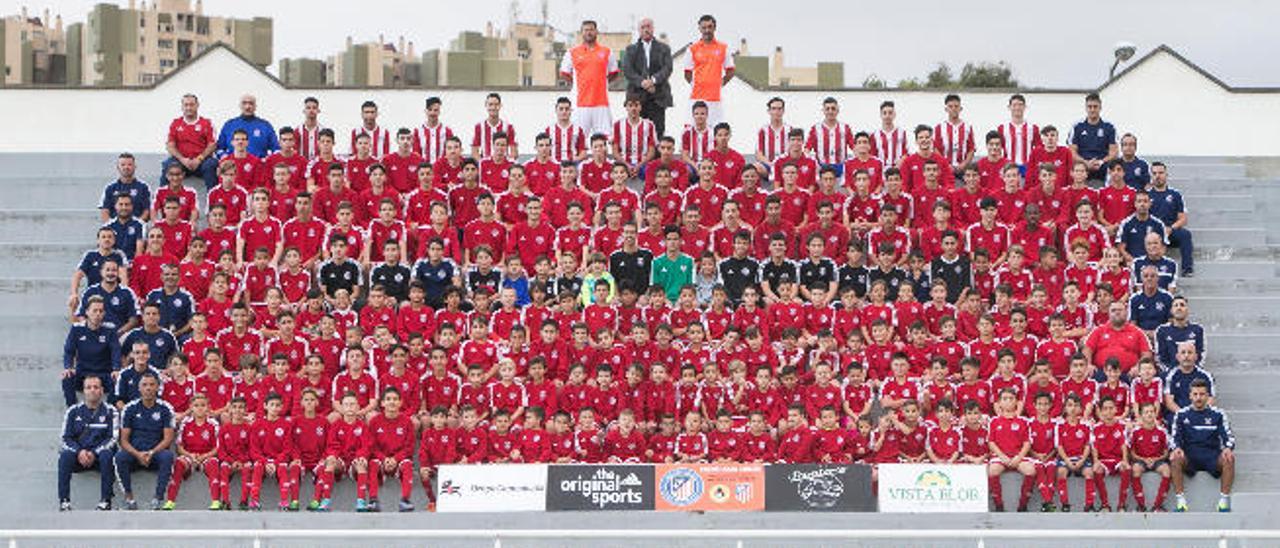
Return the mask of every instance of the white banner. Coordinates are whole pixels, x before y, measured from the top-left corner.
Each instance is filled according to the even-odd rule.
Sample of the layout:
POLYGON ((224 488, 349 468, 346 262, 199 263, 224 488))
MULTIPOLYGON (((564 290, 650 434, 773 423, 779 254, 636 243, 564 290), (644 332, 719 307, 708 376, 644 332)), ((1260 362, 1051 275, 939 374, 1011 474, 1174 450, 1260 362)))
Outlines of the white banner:
POLYGON ((881 464, 878 468, 878 503, 880 512, 988 512, 988 489, 986 467, 979 465, 908 464, 881 464))
POLYGON ((547 466, 543 464, 491 464, 487 465, 443 465, 439 467, 437 510, 441 512, 495 512, 546 511, 547 466))

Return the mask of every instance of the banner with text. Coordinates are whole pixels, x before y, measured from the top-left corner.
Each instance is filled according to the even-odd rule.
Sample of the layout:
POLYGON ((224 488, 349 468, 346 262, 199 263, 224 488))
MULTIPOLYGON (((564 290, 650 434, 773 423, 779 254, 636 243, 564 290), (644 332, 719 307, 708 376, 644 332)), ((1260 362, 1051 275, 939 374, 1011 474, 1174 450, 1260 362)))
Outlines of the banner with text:
POLYGON ((546 507, 546 499, 548 468, 546 464, 496 464, 492 465, 443 465, 439 467, 437 510, 441 512, 491 512, 544 511, 546 507))
POLYGON ((876 502, 872 490, 871 467, 863 464, 772 464, 765 467, 765 511, 872 512, 876 510, 876 502))
POLYGON ((553 511, 569 510, 574 511, 613 510, 655 510, 654 465, 597 465, 553 465, 548 468, 546 499, 547 509, 553 511))
POLYGON ((986 467, 979 465, 901 464, 883 464, 878 467, 878 499, 880 512, 986 512, 988 508, 988 491, 986 467))
POLYGON ((757 511, 765 509, 765 493, 764 466, 759 464, 661 464, 656 466, 656 492, 655 501, 657 510, 680 511, 757 511))

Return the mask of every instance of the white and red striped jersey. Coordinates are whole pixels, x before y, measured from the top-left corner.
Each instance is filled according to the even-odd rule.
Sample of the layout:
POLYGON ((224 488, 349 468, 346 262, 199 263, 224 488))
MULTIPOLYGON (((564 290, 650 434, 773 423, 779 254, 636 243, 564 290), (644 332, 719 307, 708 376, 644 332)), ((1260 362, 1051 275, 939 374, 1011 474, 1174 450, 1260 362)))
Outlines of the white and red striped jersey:
POLYGON ((710 126, 699 131, 691 125, 686 125, 682 133, 681 140, 681 150, 685 160, 691 163, 696 163, 705 157, 707 153, 711 150, 713 142, 712 130, 710 126))
POLYGON ((760 160, 771 162, 787 153, 787 145, 788 135, 792 128, 791 126, 784 124, 780 128, 775 128, 767 124, 758 130, 757 141, 757 150, 763 152, 764 157, 760 160))
POLYGON ((578 155, 587 149, 587 135, 582 128, 574 124, 564 127, 557 124, 548 125, 543 131, 551 138, 552 156, 556 162, 574 161, 578 155))
POLYGON ((806 141, 806 148, 814 153, 816 160, 823 164, 843 164, 853 143, 853 129, 847 124, 838 122, 834 127, 828 126, 822 121, 810 127, 806 141))
POLYGON ((612 131, 612 142, 618 146, 624 161, 630 165, 635 166, 647 160, 651 150, 655 149, 657 145, 657 139, 655 127, 651 120, 641 118, 635 125, 626 118, 614 121, 612 131))
POLYGON ((516 141, 514 129, 513 125, 505 121, 500 119, 497 124, 491 124, 486 119, 477 123, 474 127, 471 147, 478 147, 480 151, 480 157, 476 160, 490 158, 492 155, 492 142, 494 134, 501 132, 506 134, 508 142, 508 149, 509 153, 514 147, 516 141))
POLYGON ((1005 157, 1015 164, 1020 166, 1025 165, 1033 149, 1041 144, 1040 129, 1038 125, 1023 121, 1020 125, 1010 122, 999 125, 997 130, 1003 138, 1005 157))
POLYGON ((896 167, 899 161, 909 154, 909 139, 908 132, 902 128, 894 128, 888 131, 881 128, 871 134, 871 154, 881 160, 886 169, 890 167, 896 167))
POLYGON ((975 150, 975 140, 972 126, 963 121, 954 124, 948 121, 943 121, 934 127, 934 148, 946 157, 953 167, 959 168, 967 155, 975 150))
POLYGON ((362 126, 351 130, 350 150, 351 157, 356 155, 356 140, 361 135, 368 135, 370 138, 370 150, 372 158, 380 158, 394 149, 394 145, 391 141, 390 134, 388 130, 377 127, 371 129, 367 129, 362 126))
POLYGON ((442 123, 437 123, 434 127, 424 123, 413 131, 413 151, 421 156, 428 162, 433 164, 444 155, 446 141, 454 135, 453 131, 442 123))
POLYGON ((318 134, 324 127, 318 124, 313 128, 308 128, 304 122, 295 127, 294 130, 298 145, 298 151, 301 156, 309 160, 315 158, 318 154, 318 134))

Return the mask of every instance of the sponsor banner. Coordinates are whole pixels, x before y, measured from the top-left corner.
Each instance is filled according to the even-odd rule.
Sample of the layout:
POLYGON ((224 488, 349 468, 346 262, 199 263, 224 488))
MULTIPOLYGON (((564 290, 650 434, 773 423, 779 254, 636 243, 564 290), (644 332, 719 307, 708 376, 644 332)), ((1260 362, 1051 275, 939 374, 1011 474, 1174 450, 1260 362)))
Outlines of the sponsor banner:
POLYGON ((656 510, 679 511, 759 511, 765 508, 765 493, 764 466, 759 464, 661 464, 656 466, 655 504, 656 510))
POLYGON ((486 465, 441 465, 439 469, 437 510, 441 512, 495 512, 542 511, 546 510, 547 464, 490 464, 486 465))
POLYGON ((546 498, 546 510, 557 511, 642 510, 655 510, 654 465, 553 465, 548 467, 546 498))
POLYGON ((878 489, 879 511, 885 512, 988 512, 988 488, 986 467, 982 465, 896 464, 881 464, 878 468, 878 489))
POLYGON ((872 490, 871 467, 863 464, 773 464, 765 467, 765 511, 871 512, 876 510, 876 502, 872 490))

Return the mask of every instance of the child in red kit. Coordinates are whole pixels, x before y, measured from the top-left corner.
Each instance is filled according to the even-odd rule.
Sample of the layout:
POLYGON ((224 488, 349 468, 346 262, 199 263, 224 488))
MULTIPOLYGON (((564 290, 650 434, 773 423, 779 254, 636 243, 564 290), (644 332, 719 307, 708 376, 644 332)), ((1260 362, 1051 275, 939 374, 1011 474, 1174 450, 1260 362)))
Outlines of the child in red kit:
POLYGON ((376 512, 380 511, 379 488, 386 475, 394 475, 400 479, 400 499, 398 508, 400 512, 411 512, 414 506, 410 500, 414 479, 413 468, 415 429, 408 414, 401 411, 402 401, 399 390, 394 387, 385 387, 382 392, 381 403, 381 413, 371 416, 368 425, 369 434, 366 438, 368 458, 371 471, 368 488, 368 511, 376 512))
POLYGON ((1039 489, 1042 502, 1042 512, 1054 512, 1053 501, 1054 486, 1056 481, 1057 447, 1056 431, 1058 422, 1052 416, 1053 399, 1051 395, 1042 392, 1037 394, 1033 400, 1034 417, 1026 423, 1029 429, 1030 449, 1026 460, 1036 468, 1036 485, 1039 489))
POLYGON ((251 452, 254 461, 253 476, 253 489, 249 508, 256 510, 260 509, 260 491, 265 477, 272 476, 276 478, 280 492, 279 505, 281 510, 289 510, 293 478, 297 475, 291 467, 297 453, 293 446, 292 423, 289 419, 282 416, 283 400, 278 394, 270 393, 264 402, 265 414, 253 423, 251 434, 251 452))
POLYGON ((325 491, 317 510, 322 511, 329 511, 331 494, 335 484, 344 474, 354 477, 357 487, 356 511, 361 512, 367 511, 366 488, 368 480, 367 437, 367 425, 361 418, 359 401, 355 393, 347 392, 338 400, 341 417, 332 423, 327 435, 325 466, 322 475, 322 481, 325 491))
POLYGON ((435 511, 436 491, 431 486, 431 478, 437 474, 439 466, 443 464, 451 464, 457 461, 455 430, 448 427, 448 408, 441 406, 436 406, 431 409, 429 417, 429 423, 423 430, 422 437, 419 443, 419 464, 418 473, 428 499, 427 511, 435 511))
POLYGON ((296 502, 300 500, 300 485, 303 474, 308 472, 312 474, 314 486, 313 496, 307 510, 316 511, 320 504, 320 494, 323 490, 320 480, 323 475, 323 470, 328 430, 330 425, 325 414, 319 413, 319 405, 324 399, 312 388, 303 388, 298 397, 298 410, 292 414, 292 445, 295 451, 293 460, 290 464, 290 471, 295 474, 291 479, 290 507, 293 511, 296 502))
POLYGON ((1001 512, 1005 509, 1000 480, 1001 475, 1008 471, 1016 472, 1024 476, 1017 510, 1025 513, 1028 500, 1037 472, 1034 464, 1027 459, 1031 446, 1029 430, 1026 420, 1017 414, 1019 399, 1016 391, 1007 388, 999 393, 997 404, 998 415, 989 422, 989 443, 991 458, 988 466, 989 486, 995 511, 1001 512))
MULTIPOLYGON (((1128 487, 1132 477, 1128 463, 1128 447, 1124 423, 1120 422, 1117 415, 1118 407, 1115 401, 1109 397, 1099 398, 1098 411, 1099 421, 1092 426, 1092 445, 1093 481, 1100 496, 1103 511, 1112 511, 1104 479, 1111 474, 1121 477, 1116 508, 1125 509, 1128 487)), ((1089 507, 1085 511, 1097 511, 1097 508, 1089 507)))
POLYGON ((1139 427, 1131 431, 1129 435, 1130 442, 1129 453, 1131 459, 1132 485, 1138 511, 1144 512, 1148 510, 1142 484, 1142 475, 1146 472, 1155 472, 1160 475, 1160 485, 1151 509, 1157 512, 1164 512, 1164 502, 1170 485, 1169 446, 1168 433, 1158 424, 1158 407, 1150 402, 1139 405, 1139 427))
POLYGON ((1058 459, 1057 464, 1057 487, 1061 512, 1070 512, 1070 505, 1067 484, 1068 476, 1073 475, 1084 478, 1085 490, 1085 508, 1093 508, 1095 496, 1095 487, 1092 468, 1089 464, 1091 438, 1092 434, 1090 426, 1083 422, 1083 408, 1079 395, 1069 394, 1064 397, 1064 419, 1057 424, 1056 434, 1058 459))

